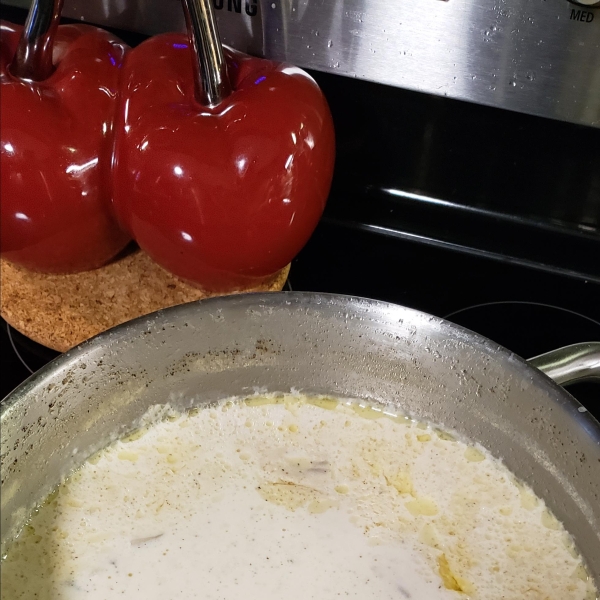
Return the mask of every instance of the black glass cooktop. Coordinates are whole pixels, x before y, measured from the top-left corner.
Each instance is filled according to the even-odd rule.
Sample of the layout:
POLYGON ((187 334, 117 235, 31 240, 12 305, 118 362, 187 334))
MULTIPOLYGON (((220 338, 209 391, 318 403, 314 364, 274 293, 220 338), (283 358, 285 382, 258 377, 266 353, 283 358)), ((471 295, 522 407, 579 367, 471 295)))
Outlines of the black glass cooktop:
MULTIPOLYGON (((330 292, 369 297, 401 304, 446 318, 490 338, 526 358, 569 344, 600 339, 600 284, 576 277, 501 261, 484 256, 449 250, 444 246, 377 233, 324 219, 311 240, 293 263, 289 284, 295 290, 330 292)), ((0 328, 0 347, 3 364, 0 395, 4 396, 31 374, 59 354, 33 342, 2 322, 0 328)), ((595 415, 600 416, 600 384, 581 383, 569 386, 569 391, 595 415)))

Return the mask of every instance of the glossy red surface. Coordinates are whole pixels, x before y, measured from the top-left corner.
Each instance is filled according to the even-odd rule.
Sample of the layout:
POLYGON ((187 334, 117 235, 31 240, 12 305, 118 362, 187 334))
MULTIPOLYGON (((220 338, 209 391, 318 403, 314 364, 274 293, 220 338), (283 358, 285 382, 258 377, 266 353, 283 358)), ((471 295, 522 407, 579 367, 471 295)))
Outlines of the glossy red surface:
POLYGON ((285 266, 299 251, 311 235, 323 211, 331 183, 334 161, 334 130, 327 102, 315 82, 300 69, 226 51, 228 67, 234 90, 216 109, 207 109, 195 101, 192 64, 186 36, 169 33, 149 40, 127 54, 123 69, 121 105, 116 122, 116 153, 114 165, 114 201, 120 220, 144 250, 169 271, 206 289, 225 291, 259 282, 285 266))
POLYGON ((47 80, 40 82, 21 81, 11 76, 9 68, 21 31, 20 27, 3 22, 0 34, 0 59, 1 179, 0 252, 4 258, 34 270, 49 272, 74 272, 99 267, 118 253, 130 239, 119 227, 112 212, 110 174, 112 130, 120 70, 126 48, 122 41, 95 27, 64 25, 58 28, 53 51, 55 71, 47 80))

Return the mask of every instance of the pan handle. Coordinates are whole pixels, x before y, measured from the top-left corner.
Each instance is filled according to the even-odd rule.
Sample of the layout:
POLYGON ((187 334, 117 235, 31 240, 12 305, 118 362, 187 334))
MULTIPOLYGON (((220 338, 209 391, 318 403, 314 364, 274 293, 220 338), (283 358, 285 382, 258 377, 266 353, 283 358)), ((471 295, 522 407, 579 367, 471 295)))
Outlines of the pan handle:
POLYGON ((600 380, 600 342, 590 342, 571 345, 551 351, 529 359, 528 363, 541 371, 556 382, 561 385, 587 380, 600 380))

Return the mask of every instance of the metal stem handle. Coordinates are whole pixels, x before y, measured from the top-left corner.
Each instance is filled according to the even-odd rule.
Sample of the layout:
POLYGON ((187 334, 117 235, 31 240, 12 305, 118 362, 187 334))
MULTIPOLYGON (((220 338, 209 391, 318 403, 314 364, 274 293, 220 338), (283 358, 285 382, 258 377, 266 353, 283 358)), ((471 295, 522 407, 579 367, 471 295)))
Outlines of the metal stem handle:
POLYGON ((211 0, 182 0, 190 43, 193 50, 193 64, 194 70, 196 99, 202 104, 209 107, 213 107, 217 105, 232 92, 224 55, 211 0))
POLYGON ((52 58, 54 37, 59 23, 63 0, 33 0, 27 18, 16 52, 10 67, 10 72, 16 77, 27 80, 40 81, 48 78, 53 72, 52 58))
POLYGON ((579 381, 595 379, 600 380, 600 342, 590 342, 571 345, 532 358, 527 362, 532 366, 538 368, 557 383, 562 385, 579 381))

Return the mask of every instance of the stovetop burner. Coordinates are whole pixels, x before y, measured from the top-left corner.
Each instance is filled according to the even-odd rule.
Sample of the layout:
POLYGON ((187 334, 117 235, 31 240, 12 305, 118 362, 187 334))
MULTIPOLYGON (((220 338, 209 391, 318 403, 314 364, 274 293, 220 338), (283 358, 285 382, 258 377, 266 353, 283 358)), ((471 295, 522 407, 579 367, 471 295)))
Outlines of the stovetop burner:
POLYGON ((516 301, 498 301, 474 305, 456 310, 444 316, 444 318, 481 334, 512 350, 521 356, 531 357, 543 352, 549 348, 566 346, 584 341, 600 340, 600 322, 575 311, 538 302, 516 301))
MULTIPOLYGON (((522 357, 530 358, 552 349, 587 341, 600 340, 600 322, 574 311, 541 303, 517 301, 502 301, 475 305, 457 310, 444 316, 449 320, 481 334, 510 349, 522 357)), ((600 396, 600 384, 592 382, 579 382, 567 386, 567 390, 600 419, 600 408, 597 403, 600 396)))
POLYGON ((13 389, 46 364, 59 355, 59 353, 34 342, 10 326, 4 319, 0 319, 0 347, 3 365, 0 381, 0 397, 4 398, 13 389))

